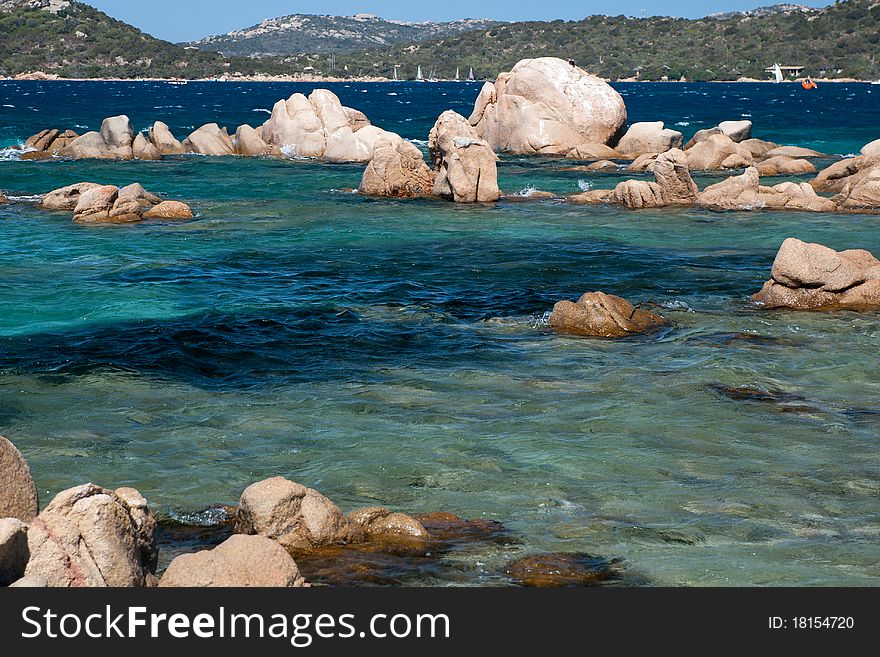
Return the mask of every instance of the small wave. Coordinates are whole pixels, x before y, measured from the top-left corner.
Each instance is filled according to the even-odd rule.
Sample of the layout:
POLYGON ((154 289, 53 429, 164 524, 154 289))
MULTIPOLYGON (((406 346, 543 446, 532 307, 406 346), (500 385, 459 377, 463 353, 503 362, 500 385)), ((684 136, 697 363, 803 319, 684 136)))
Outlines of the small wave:
POLYGON ((592 182, 588 180, 582 179, 577 182, 579 188, 582 192, 586 192, 591 190, 593 186, 592 182))
POLYGON ((536 318, 534 322, 533 327, 535 329, 548 326, 552 311, 546 311, 540 318, 536 318))
POLYGON ((32 202, 38 202, 44 199, 42 195, 11 195, 7 196, 10 201, 17 202, 27 203, 32 202))
POLYGON ((10 104, 4 104, 3 107, 6 108, 15 108, 15 106, 10 104))
POLYGON ((414 139, 412 139, 407 140, 414 144, 419 145, 427 145, 429 141, 425 140, 412 138, 414 139))
POLYGON ((20 149, 16 148, 0 148, 0 161, 15 161, 19 160, 21 155, 24 151, 20 149))
POLYGON ((533 196, 538 190, 534 186, 530 185, 515 193, 511 196, 523 197, 527 198, 533 196))
POLYGON ((675 124, 675 125, 682 126, 688 126, 692 123, 688 121, 680 121, 675 124))
POLYGON ((683 301, 679 300, 674 300, 668 301, 659 302, 658 305, 663 308, 670 310, 676 310, 691 311, 691 309, 687 303, 683 301))
POLYGON ((386 94, 389 96, 398 96, 398 93, 394 92, 390 92, 386 94))
POLYGON ((264 108, 260 108, 256 109, 253 109, 252 112, 260 112, 265 113, 271 115, 271 110, 264 108))

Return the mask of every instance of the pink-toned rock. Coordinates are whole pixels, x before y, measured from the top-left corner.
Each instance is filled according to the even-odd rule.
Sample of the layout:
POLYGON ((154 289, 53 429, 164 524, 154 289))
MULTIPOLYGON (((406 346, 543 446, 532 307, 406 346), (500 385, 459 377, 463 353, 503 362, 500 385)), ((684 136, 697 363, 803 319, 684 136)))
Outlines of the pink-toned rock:
POLYGON ((780 147, 775 143, 755 138, 751 138, 739 142, 741 149, 739 150, 745 149, 752 155, 753 159, 757 159, 765 157, 767 153, 774 149, 780 147))
POLYGON ((707 139, 696 144, 686 152, 690 170, 717 170, 725 168, 738 168, 750 164, 752 160, 750 151, 734 142, 724 133, 710 135, 707 139))
POLYGON ((347 107, 342 107, 348 121, 349 126, 354 133, 363 128, 371 125, 371 123, 367 116, 362 111, 347 107))
POLYGON ((670 206, 687 206, 694 203, 698 194, 698 189, 690 175, 686 154, 677 148, 658 155, 653 165, 654 182, 639 180, 628 180, 619 184, 610 198, 611 203, 620 203, 632 209, 650 208, 670 206))
POLYGON ((752 300, 767 308, 783 307, 806 310, 833 310, 840 309, 863 310, 880 308, 880 263, 870 252, 863 250, 850 250, 838 252, 823 245, 803 242, 795 238, 788 238, 783 243, 774 262, 770 279, 752 300))
POLYGON ((589 143, 585 143, 577 146, 567 153, 567 158, 581 160, 608 160, 621 158, 621 154, 611 147, 604 144, 589 143))
POLYGON ((629 302, 622 298, 600 292, 585 293, 576 303, 561 300, 554 308, 548 323, 551 328, 560 333, 587 337, 610 338, 619 338, 654 330, 668 323, 665 318, 645 310, 633 307, 629 302))
POLYGON ((221 128, 217 123, 211 123, 202 126, 189 135, 183 142, 184 149, 188 152, 204 155, 215 156, 222 156, 233 155, 235 151, 232 139, 225 128, 221 128))
POLYGON ((278 542, 264 537, 248 535, 235 535, 214 549, 179 556, 172 561, 159 583, 159 588, 195 588, 218 587, 247 588, 283 588, 302 587, 305 583, 293 558, 278 542))
POLYGON ((757 170, 761 176, 768 176, 797 175, 815 172, 815 167, 808 159, 787 157, 788 156, 774 156, 756 165, 757 170))
POLYGON ((488 202, 497 201, 500 197, 497 179, 497 157, 487 143, 479 138, 476 132, 464 117, 448 109, 440 116, 429 134, 428 145, 437 173, 433 190, 435 195, 460 203, 488 202))
POLYGON ((189 205, 185 203, 177 201, 161 201, 161 202, 143 212, 142 217, 146 219, 181 220, 193 219, 193 213, 189 205))
POLYGON ((845 159, 833 164, 819 172, 811 184, 817 192, 834 193, 841 193, 847 186, 851 188, 859 182, 862 178, 867 176, 873 171, 880 168, 880 156, 864 155, 845 159))
POLYGON ((368 540, 385 540, 426 541, 430 539, 430 535, 423 525, 416 519, 406 514, 392 512, 387 509, 379 507, 372 507, 353 512, 348 515, 348 519, 351 524, 361 529, 368 540))
POLYGON ((167 124, 157 120, 149 130, 149 140, 162 155, 179 155, 187 152, 185 147, 174 136, 171 132, 167 124))
POLYGON ((861 155, 868 156, 880 157, 880 138, 869 143, 862 147, 860 151, 861 155))
POLYGON ((425 162, 421 152, 414 144, 395 136, 391 138, 384 138, 376 144, 373 156, 366 168, 358 190, 361 194, 388 197, 409 198, 429 196, 433 193, 435 174, 425 162))
POLYGON ((683 133, 663 127, 665 122, 659 121, 655 122, 639 122, 632 124, 614 149, 625 156, 634 156, 646 153, 662 153, 674 148, 681 149, 683 144, 683 133))
POLYGON ((643 171, 653 172, 654 164, 659 154, 653 153, 647 153, 639 156, 629 165, 628 165, 626 170, 629 172, 645 172, 643 171))
POLYGON ((280 149, 269 145, 264 141, 256 129, 248 125, 241 125, 236 131, 234 142, 237 155, 247 156, 280 155, 280 149))
POLYGON ((610 203, 615 192, 615 189, 600 189, 598 190, 590 190, 574 195, 568 197, 568 201, 575 204, 584 205, 588 205, 610 203))
POLYGON ((880 165, 867 171, 854 182, 846 186, 841 193, 834 197, 833 201, 841 208, 853 210, 875 210, 880 209, 880 165))
POLYGON ((161 160, 162 156, 160 152, 142 133, 138 133, 134 139, 132 146, 133 157, 137 160, 161 160))
POLYGON ((792 146, 781 146, 766 152, 765 157, 770 158, 780 156, 799 158, 823 158, 828 156, 817 151, 805 148, 792 146))
POLYGON ((831 199, 818 196, 810 185, 806 183, 799 184, 789 182, 770 187, 760 185, 760 177, 756 167, 750 167, 741 176, 732 176, 721 182, 707 187, 697 198, 697 207, 714 210, 735 210, 746 211, 762 209, 782 209, 824 212, 833 212, 838 208, 831 199))
POLYGON ((36 487, 27 462, 17 448, 7 439, 0 435, 0 483, 0 518, 15 518, 25 522, 29 522, 39 513, 39 501, 36 487))
POLYGON ((124 495, 90 484, 60 492, 30 525, 28 535, 30 558, 25 572, 26 576, 42 576, 54 587, 145 587, 155 571, 157 550, 155 542, 155 523, 144 518, 151 515, 139 495, 137 502, 132 505, 133 494, 123 489, 124 495))
POLYGON ((336 505, 318 492, 281 477, 275 477, 252 485, 243 492, 236 521, 236 531, 243 534, 264 536, 275 540, 288 549, 306 550, 338 541, 347 528, 348 521, 336 505))
POLYGON ((8 586, 22 578, 29 558, 29 552, 27 538, 28 525, 17 518, 0 518, 0 587, 8 586))
POLYGON ((46 195, 40 202, 40 207, 50 210, 66 210, 71 211, 75 209, 82 194, 92 188, 101 187, 97 183, 83 182, 54 190, 46 195))
POLYGON ((469 121, 494 152, 533 153, 564 156, 583 144, 608 144, 618 136, 627 119, 626 107, 620 95, 604 81, 561 59, 550 57, 522 60, 509 72, 500 74, 495 83, 487 83, 481 92, 469 121))
POLYGON ((590 171, 617 171, 618 166, 615 162, 608 160, 600 160, 587 166, 586 169, 590 171))

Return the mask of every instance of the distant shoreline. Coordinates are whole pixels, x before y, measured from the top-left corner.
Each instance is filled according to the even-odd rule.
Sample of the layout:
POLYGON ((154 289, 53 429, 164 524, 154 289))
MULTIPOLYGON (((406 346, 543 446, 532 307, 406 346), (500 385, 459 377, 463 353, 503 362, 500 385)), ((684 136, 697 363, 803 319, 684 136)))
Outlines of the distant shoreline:
MULTIPOLYGON (((9 77, 0 77, 0 81, 8 82, 15 81, 76 82, 162 82, 182 84, 208 82, 234 83, 239 82, 294 83, 391 83, 416 82, 416 80, 395 80, 384 77, 355 77, 345 78, 314 76, 248 76, 228 78, 201 78, 197 79, 144 77, 140 78, 68 78, 38 73, 9 77)), ((668 84, 682 84, 698 82, 718 84, 741 83, 798 84, 807 78, 799 78, 778 83, 773 80, 765 80, 750 78, 743 78, 736 80, 715 80, 711 81, 671 80, 665 81, 628 79, 604 80, 609 83, 668 84)), ((818 83, 853 83, 870 84, 875 81, 852 78, 811 78, 818 83)), ((436 82, 459 82, 463 84, 482 84, 489 80, 462 81, 450 80, 439 80, 436 82)), ((424 84, 433 84, 429 81, 423 81, 424 84)))

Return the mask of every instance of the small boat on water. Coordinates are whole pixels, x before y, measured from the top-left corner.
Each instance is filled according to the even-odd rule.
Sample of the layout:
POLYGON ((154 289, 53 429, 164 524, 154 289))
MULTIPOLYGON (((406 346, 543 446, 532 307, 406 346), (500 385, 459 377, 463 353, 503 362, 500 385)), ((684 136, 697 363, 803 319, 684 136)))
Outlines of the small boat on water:
POLYGON ((818 88, 818 84, 809 77, 802 81, 802 87, 806 90, 813 90, 818 88))
POLYGON ((423 75, 422 68, 421 66, 418 66, 416 81, 420 82, 424 82, 425 80, 423 75))
POLYGON ((457 66, 456 71, 455 78, 454 78, 456 82, 460 81, 460 70, 457 66))
POLYGON ((475 80, 474 71, 472 67, 471 67, 469 71, 468 80, 470 82, 474 82, 475 80))

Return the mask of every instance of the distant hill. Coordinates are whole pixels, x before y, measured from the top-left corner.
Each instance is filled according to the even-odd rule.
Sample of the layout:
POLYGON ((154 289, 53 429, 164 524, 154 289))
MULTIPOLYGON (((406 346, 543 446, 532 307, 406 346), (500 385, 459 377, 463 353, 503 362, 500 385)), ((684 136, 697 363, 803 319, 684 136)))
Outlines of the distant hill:
POLYGON ((798 12, 809 13, 815 9, 804 5, 782 3, 769 6, 756 8, 752 10, 728 12, 710 14, 707 18, 722 19, 726 19, 746 17, 763 17, 770 16, 782 13, 798 12))
POLYGON ((370 14, 360 14, 348 17, 296 14, 267 20, 248 28, 183 44, 229 55, 255 56, 259 57, 308 53, 345 53, 372 47, 381 47, 444 37, 472 30, 481 30, 501 23, 487 19, 465 19, 452 22, 432 22, 416 23, 386 20, 370 14))
POLYGON ((66 77, 197 77, 214 76, 228 69, 229 64, 221 55, 195 50, 191 51, 155 38, 84 3, 64 0, 0 0, 0 74, 13 75, 34 71, 41 71, 66 77))
POLYGON ((438 77, 452 77, 456 68, 474 67, 478 77, 494 77, 500 71, 509 70, 520 58, 552 56, 575 60, 579 66, 606 78, 672 79, 705 80, 734 80, 740 77, 767 78, 765 68, 777 62, 783 65, 804 66, 808 75, 880 79, 880 0, 845 0, 819 10, 790 5, 723 17, 688 19, 660 17, 640 18, 593 16, 580 21, 525 22, 513 23, 423 42, 368 50, 337 56, 331 69, 325 60, 303 56, 288 60, 293 68, 310 65, 318 72, 354 75, 390 75, 397 65, 402 76, 413 78, 419 64, 425 70, 436 69, 438 77))
POLYGON ((880 79, 880 0, 845 0, 820 10, 787 5, 694 20, 662 17, 639 18, 595 16, 582 20, 496 24, 455 32, 476 25, 471 22, 405 24, 369 17, 329 19, 330 23, 312 22, 327 17, 309 17, 308 29, 257 27, 242 31, 252 47, 254 39, 287 38, 329 39, 328 43, 310 45, 308 53, 259 57, 223 54, 169 43, 152 37, 81 2, 62 0, 0 0, 0 76, 38 71, 65 77, 165 77, 198 78, 243 75, 321 75, 337 77, 392 77, 396 66, 401 78, 414 78, 418 65, 442 78, 453 78, 457 67, 463 75, 472 66, 478 78, 492 78, 526 57, 553 56, 574 60, 583 68, 609 79, 733 80, 740 77, 767 78, 764 68, 775 64, 804 66, 807 75, 880 79), (361 45, 386 39, 380 46, 345 52, 354 39, 338 21, 353 21, 360 31, 356 38, 361 45), (453 30, 426 40, 413 40, 413 35, 431 35, 431 30, 453 30), (344 51, 326 52, 331 41, 344 51), (328 31, 331 23, 340 29, 328 31))

